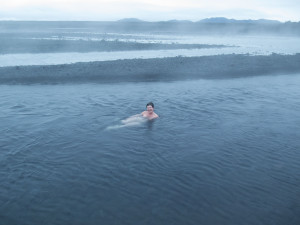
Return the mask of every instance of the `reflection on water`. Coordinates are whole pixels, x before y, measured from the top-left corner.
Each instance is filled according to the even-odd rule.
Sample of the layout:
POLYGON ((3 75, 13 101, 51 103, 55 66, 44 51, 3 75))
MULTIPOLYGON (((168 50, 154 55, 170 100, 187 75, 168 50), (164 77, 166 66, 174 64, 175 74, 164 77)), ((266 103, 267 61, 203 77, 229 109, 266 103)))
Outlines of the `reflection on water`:
POLYGON ((225 80, 204 80, 166 83, 161 82, 143 83, 63 85, 27 85, 1 86, 0 119, 0 168, 0 211, 1 223, 8 225, 13 224, 190 224, 288 224, 295 225, 299 223, 300 180, 298 175, 300 168, 299 159, 300 134, 299 129, 300 119, 299 114, 300 74, 225 80), (128 117, 144 110, 145 103, 153 100, 160 118, 154 121, 140 121, 132 126, 125 126, 131 123, 128 117), (121 129, 106 129, 116 125, 126 125, 121 129))

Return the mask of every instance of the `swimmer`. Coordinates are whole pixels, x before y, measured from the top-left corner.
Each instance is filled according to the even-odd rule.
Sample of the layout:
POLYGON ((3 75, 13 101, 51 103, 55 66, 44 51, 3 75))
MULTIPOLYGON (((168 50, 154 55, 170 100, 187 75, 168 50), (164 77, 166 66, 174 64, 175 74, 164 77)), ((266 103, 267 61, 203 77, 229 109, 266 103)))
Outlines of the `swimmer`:
POLYGON ((131 124, 140 123, 144 121, 146 119, 151 120, 157 118, 158 118, 158 116, 154 111, 154 104, 151 102, 150 102, 146 105, 147 109, 147 110, 142 112, 142 113, 128 117, 128 118, 121 121, 124 124, 131 124))
POLYGON ((151 120, 159 117, 154 111, 154 104, 151 102, 150 102, 146 105, 147 109, 147 110, 139 114, 131 116, 123 120, 121 120, 121 124, 119 125, 109 126, 105 129, 110 130, 117 129, 125 127, 134 126, 138 126, 144 124, 147 120, 151 120))
POLYGON ((154 104, 152 102, 148 102, 146 106, 147 110, 142 112, 141 115, 144 117, 149 119, 150 120, 160 117, 154 112, 154 104))

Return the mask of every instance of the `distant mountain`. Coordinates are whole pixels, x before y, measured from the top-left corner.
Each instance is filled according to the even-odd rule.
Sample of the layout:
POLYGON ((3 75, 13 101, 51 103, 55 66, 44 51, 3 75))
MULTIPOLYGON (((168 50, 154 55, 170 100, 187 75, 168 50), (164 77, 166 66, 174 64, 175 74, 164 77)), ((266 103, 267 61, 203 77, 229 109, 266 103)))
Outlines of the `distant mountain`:
POLYGON ((0 31, 7 30, 34 30, 32 29, 40 30, 41 28, 54 29, 70 28, 79 29, 79 28, 86 29, 96 29, 100 32, 112 32, 135 33, 143 33, 170 34, 182 34, 215 35, 268 35, 266 34, 275 35, 294 35, 300 37, 300 22, 281 22, 274 20, 258 19, 260 20, 242 20, 230 19, 222 17, 218 17, 214 18, 209 18, 194 22, 186 20, 175 20, 151 22, 144 21, 136 18, 127 18, 117 21, 0 21, 0 31))
POLYGON ((252 23, 263 24, 280 24, 281 22, 274 20, 258 19, 260 20, 242 20, 228 19, 224 17, 216 17, 214 18, 207 18, 199 21, 197 22, 204 23, 249 23, 254 24, 252 23))
POLYGON ((188 20, 169 20, 164 22, 177 23, 194 23, 192 21, 188 20))
POLYGON ((145 21, 135 18, 126 18, 122 19, 117 21, 118 22, 145 22, 145 21))
MULTIPOLYGON (((223 17, 215 17, 213 18, 208 18, 200 20, 196 22, 194 22, 187 20, 178 20, 174 19, 174 20, 163 21, 151 22, 152 23, 186 23, 184 24, 191 23, 189 24, 195 23, 214 24, 256 24, 261 25, 266 24, 264 25, 272 24, 274 25, 282 23, 280 21, 263 19, 253 20, 242 20, 230 19, 223 17)), ((143 22, 148 22, 135 18, 126 18, 116 21, 119 22, 138 22, 142 23, 143 22)))
POLYGON ((233 19, 228 19, 224 17, 217 17, 213 18, 209 18, 203 19, 197 22, 208 23, 226 23, 233 22, 237 21, 233 19))
POLYGON ((223 17, 215 17, 213 18, 208 18, 200 20, 196 22, 195 22, 188 20, 176 20, 176 19, 164 21, 158 21, 152 22, 141 20, 137 18, 126 18, 116 21, 117 22, 138 22, 143 23, 141 22, 154 23, 213 23, 228 24, 232 23, 247 24, 281 24, 282 22, 275 20, 260 19, 256 20, 250 20, 252 19, 246 20, 242 20, 230 19, 223 17))

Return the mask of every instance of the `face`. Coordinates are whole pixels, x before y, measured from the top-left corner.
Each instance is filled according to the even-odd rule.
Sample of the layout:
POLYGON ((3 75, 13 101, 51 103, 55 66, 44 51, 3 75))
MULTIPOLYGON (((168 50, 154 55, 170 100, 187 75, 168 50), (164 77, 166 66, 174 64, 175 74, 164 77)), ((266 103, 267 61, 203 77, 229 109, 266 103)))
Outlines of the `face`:
POLYGON ((151 105, 148 105, 147 108, 148 113, 151 113, 149 114, 153 113, 154 109, 151 105))

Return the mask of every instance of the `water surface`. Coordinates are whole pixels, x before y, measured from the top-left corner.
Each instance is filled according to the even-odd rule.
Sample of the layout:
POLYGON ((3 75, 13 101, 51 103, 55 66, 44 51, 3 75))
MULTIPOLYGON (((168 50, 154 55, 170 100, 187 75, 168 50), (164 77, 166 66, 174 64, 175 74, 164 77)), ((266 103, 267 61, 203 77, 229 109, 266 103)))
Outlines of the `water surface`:
POLYGON ((300 52, 300 37, 266 36, 243 36, 239 35, 215 36, 193 35, 165 35, 135 34, 119 33, 119 34, 87 32, 69 32, 63 31, 57 34, 53 33, 36 32, 30 33, 22 33, 13 38, 9 37, 9 41, 5 45, 11 45, 12 52, 0 53, 0 67, 12 66, 39 65, 48 65, 67 64, 79 62, 107 61, 109 60, 149 58, 159 58, 183 56, 184 57, 205 56, 229 54, 270 55, 274 53, 279 54, 287 54, 292 55, 300 52), (174 44, 183 45, 207 45, 206 47, 200 48, 188 48, 184 46, 173 49, 151 49, 150 46, 147 50, 138 48, 139 43, 148 44, 155 44, 170 45, 174 44), (37 50, 39 45, 43 45, 40 52, 32 53, 15 52, 15 41, 24 42, 23 46, 27 44, 25 48, 30 49, 30 45, 34 45, 31 48, 37 50), (115 47, 110 50, 101 51, 96 49, 91 49, 89 45, 97 43, 102 44, 104 40, 109 45, 109 43, 118 43, 115 47), (64 46, 74 46, 68 48, 64 53, 59 51, 54 53, 44 52, 41 50, 50 48, 54 51, 57 49, 64 48, 64 46), (69 49, 77 49, 77 45, 87 46, 90 51, 78 52, 69 49), (132 49, 120 51, 121 46, 129 44, 132 49), (28 40, 43 40, 44 42, 28 42, 28 40))
POLYGON ((252 224, 295 225, 300 223, 300 174, 300 135, 299 131, 300 117, 300 74, 288 75, 219 80, 205 80, 170 82, 52 85, 1 85, 0 148, 0 215, 1 223, 8 225, 13 224, 169 224, 175 225, 190 224, 252 224), (160 118, 154 121, 113 129, 107 127, 122 125, 122 120, 144 110, 147 101, 153 101, 160 118))

